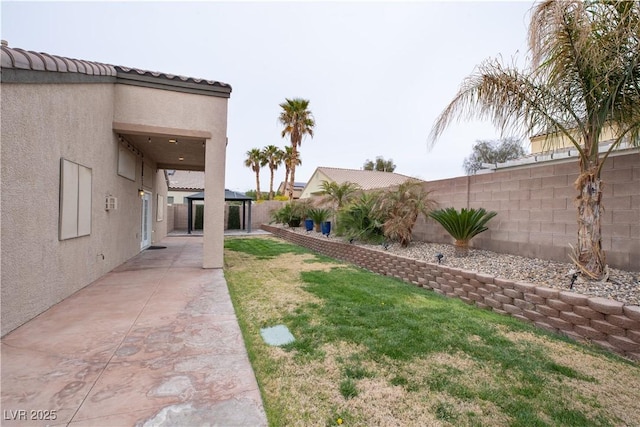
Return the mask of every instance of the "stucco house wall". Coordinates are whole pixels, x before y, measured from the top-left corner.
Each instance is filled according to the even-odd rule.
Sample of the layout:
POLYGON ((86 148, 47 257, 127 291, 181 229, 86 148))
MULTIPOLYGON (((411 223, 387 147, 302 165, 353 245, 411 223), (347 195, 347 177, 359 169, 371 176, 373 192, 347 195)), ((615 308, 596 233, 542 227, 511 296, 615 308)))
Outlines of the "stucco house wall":
POLYGON ((186 93, 184 83, 167 81, 168 77, 156 74, 147 80, 158 83, 153 87, 130 84, 127 71, 103 64, 89 63, 9 48, 2 44, 1 151, 1 335, 6 334, 134 256, 141 251, 142 201, 138 190, 151 192, 151 244, 164 238, 173 226, 167 207, 167 186, 161 162, 160 137, 175 132, 196 142, 201 154, 186 169, 198 167, 207 174, 212 201, 208 206, 208 234, 203 238, 210 254, 203 261, 203 267, 222 268, 224 189, 227 99, 231 89, 223 84, 214 87, 224 93, 210 95, 211 81, 186 93), (91 169, 91 229, 89 235, 61 240, 59 234, 61 171, 61 158, 91 169), (135 173, 132 180, 118 174, 119 150, 127 146, 135 153, 135 173), (117 198, 117 209, 105 210, 105 200, 108 195, 117 198), (132 135, 145 142, 149 139, 149 145, 131 141, 132 135), (118 75, 121 71, 126 75, 123 80, 118 75))

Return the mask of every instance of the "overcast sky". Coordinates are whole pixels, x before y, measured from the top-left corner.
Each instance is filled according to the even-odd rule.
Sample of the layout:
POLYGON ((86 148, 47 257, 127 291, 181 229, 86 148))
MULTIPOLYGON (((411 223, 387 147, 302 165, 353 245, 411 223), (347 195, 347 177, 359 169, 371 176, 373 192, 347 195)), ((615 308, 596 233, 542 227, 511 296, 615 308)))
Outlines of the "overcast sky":
MULTIPOLYGON (((521 61, 526 57, 526 38, 532 1, 400 2, 11 2, 2 0, 2 38, 9 46, 74 58, 225 82, 234 87, 229 101, 226 188, 243 191, 255 188, 254 173, 242 164, 248 150, 272 144, 283 148, 289 141, 281 138, 282 127, 278 121, 279 104, 287 98, 308 98, 316 123, 314 139, 306 138, 301 145, 302 166, 297 169, 296 181, 307 181, 318 166, 360 169, 366 160, 381 156, 396 162, 398 173, 429 180, 463 175, 462 163, 476 140, 497 139, 501 134, 490 123, 466 122, 452 125, 430 151, 426 140, 435 119, 455 94, 461 82, 486 58, 501 56, 506 62, 521 61)), ((261 172, 261 190, 268 191, 269 169, 261 172)), ((276 185, 284 179, 284 166, 276 172, 276 185)))

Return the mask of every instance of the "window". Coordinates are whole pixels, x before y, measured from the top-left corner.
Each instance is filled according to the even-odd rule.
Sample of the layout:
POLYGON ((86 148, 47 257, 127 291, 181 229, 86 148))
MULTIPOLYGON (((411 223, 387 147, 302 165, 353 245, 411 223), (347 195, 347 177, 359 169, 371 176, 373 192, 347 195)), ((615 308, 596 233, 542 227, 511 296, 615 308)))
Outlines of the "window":
POLYGON ((90 235, 91 231, 91 201, 92 179, 92 169, 62 158, 61 161, 59 223, 59 240, 64 240, 83 236, 90 235))

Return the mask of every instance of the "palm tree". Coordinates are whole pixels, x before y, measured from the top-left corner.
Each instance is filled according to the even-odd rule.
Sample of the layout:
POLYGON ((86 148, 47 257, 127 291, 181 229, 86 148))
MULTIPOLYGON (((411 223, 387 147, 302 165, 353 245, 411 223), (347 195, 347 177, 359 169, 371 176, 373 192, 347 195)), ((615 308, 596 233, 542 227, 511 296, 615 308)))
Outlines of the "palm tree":
POLYGON ((313 130, 315 123, 312 113, 308 110, 309 100, 298 98, 290 99, 286 98, 286 102, 279 104, 282 109, 279 119, 284 128, 281 134, 283 138, 289 134, 292 148, 290 171, 289 199, 293 199, 293 193, 295 178, 295 171, 297 162, 299 158, 298 148, 301 144, 303 137, 308 134, 313 138, 313 130))
POLYGON ((465 79, 459 91, 434 124, 429 138, 431 145, 456 118, 490 118, 501 130, 522 128, 530 134, 545 133, 550 136, 561 135, 575 147, 579 156, 579 175, 575 185, 577 191, 578 241, 572 259, 583 272, 594 278, 602 277, 605 271, 606 261, 601 242, 602 192, 601 170, 609 155, 624 141, 639 146, 640 120, 640 3, 635 1, 546 1, 535 5, 529 31, 529 45, 531 53, 531 67, 522 71, 504 66, 498 60, 490 59, 481 64, 476 72, 465 79), (599 143, 603 129, 611 129, 614 133, 613 143, 601 153, 599 143))
POLYGON ((333 204, 334 211, 340 210, 344 204, 351 200, 357 191, 360 190, 360 186, 354 183, 347 181, 341 184, 334 181, 329 181, 323 180, 321 184, 322 192, 325 196, 325 201, 333 204))
POLYGON ((262 154, 261 150, 254 148, 246 152, 246 158, 244 162, 244 165, 254 171, 256 175, 256 200, 261 200, 260 179, 259 175, 261 167, 263 167, 266 163, 262 154))
POLYGON ((269 191, 268 200, 272 200, 274 195, 273 186, 274 176, 274 172, 279 166, 283 161, 284 152, 279 148, 273 145, 269 145, 264 147, 261 153, 263 159, 269 167, 270 171, 270 184, 269 191))
POLYGON ((384 235, 389 239, 398 241, 404 247, 408 246, 412 239, 412 231, 419 214, 423 214, 426 217, 432 209, 436 206, 436 202, 430 198, 430 191, 425 191, 420 181, 409 179, 396 188, 382 193, 378 200, 377 215, 384 220, 382 227, 384 235))
POLYGON ((293 148, 290 146, 286 146, 283 155, 283 162, 285 165, 285 174, 283 194, 288 194, 289 183, 288 181, 290 174, 292 165, 298 166, 302 164, 301 158, 297 157, 294 162, 293 152, 293 148))

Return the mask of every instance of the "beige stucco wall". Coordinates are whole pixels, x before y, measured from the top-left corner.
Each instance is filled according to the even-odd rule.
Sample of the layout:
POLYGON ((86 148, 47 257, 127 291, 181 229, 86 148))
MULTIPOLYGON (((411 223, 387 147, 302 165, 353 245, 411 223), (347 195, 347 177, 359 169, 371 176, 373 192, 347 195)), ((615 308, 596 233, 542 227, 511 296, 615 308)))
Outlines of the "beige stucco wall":
MULTIPOLYGON (((569 148, 573 148, 574 146, 567 137, 561 134, 554 134, 550 135, 538 135, 530 138, 531 146, 531 153, 534 154, 561 149, 569 148)), ((615 136, 612 128, 608 127, 605 127, 600 137, 600 142, 612 140, 615 136)), ((577 131, 572 132, 573 137, 579 140, 581 145, 583 145, 583 140, 577 131)))
POLYGON ((300 195, 300 199, 310 198, 319 193, 322 192, 322 181, 331 181, 326 175, 318 170, 316 170, 309 180, 307 184, 300 195))
MULTIPOLYGON (((140 251, 141 200, 138 194, 142 162, 137 160, 136 182, 117 175, 118 141, 112 130, 115 92, 113 84, 15 84, 2 84, 1 122, 2 142, 2 204, 2 268, 1 272, 2 306, 1 314, 3 335, 95 280, 140 251), (91 235, 60 241, 58 237, 60 157, 70 160, 92 169, 91 235), (104 205, 107 194, 118 198, 118 210, 106 211, 104 205)), ((166 191, 164 180, 155 178, 152 186, 154 239, 166 235, 166 223, 156 223, 155 203, 158 192, 166 191)), ((147 160, 148 166, 154 171, 155 165, 147 160)))
POLYGON ((2 83, 1 220, 2 233, 1 272, 1 334, 4 335, 100 277, 140 252, 142 203, 137 189, 143 188, 151 193, 152 222, 152 243, 159 241, 172 229, 172 221, 166 205, 167 188, 163 173, 153 161, 153 151, 136 157, 136 178, 132 181, 117 174, 119 139, 113 128, 114 121, 145 126, 207 131, 213 137, 207 141, 206 175, 209 197, 220 203, 209 203, 205 224, 209 234, 207 267, 222 268, 224 175, 227 99, 111 83, 75 84, 40 84, 2 83), (61 157, 92 169, 91 235, 60 241, 58 236, 60 170, 61 157), (116 196, 118 203, 117 210, 105 211, 106 195, 116 196), (164 196, 164 204, 158 206, 158 194, 164 196), (141 178, 144 161, 144 184, 141 178), (159 220, 158 208, 164 211, 159 220))
POLYGON ((115 108, 114 121, 118 122, 187 130, 210 132, 211 138, 206 141, 205 154, 205 189, 205 205, 203 251, 203 268, 223 268, 224 218, 224 189, 227 113, 227 99, 209 96, 204 96, 188 93, 180 93, 143 87, 124 85, 117 85, 115 91, 115 108))

